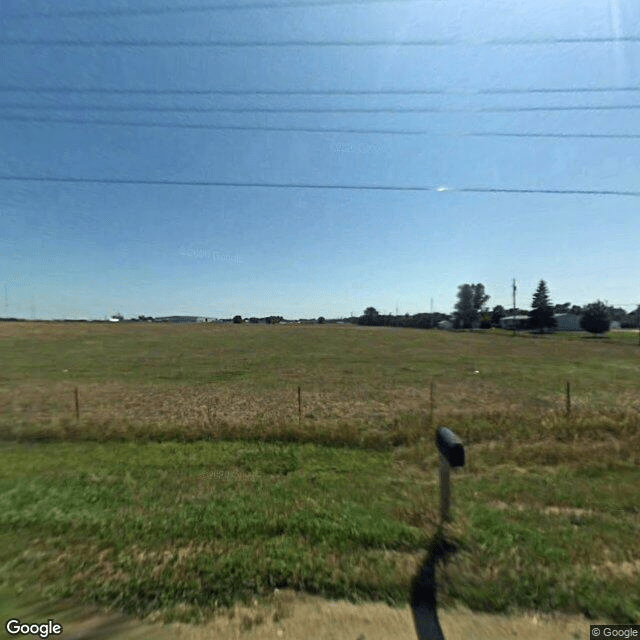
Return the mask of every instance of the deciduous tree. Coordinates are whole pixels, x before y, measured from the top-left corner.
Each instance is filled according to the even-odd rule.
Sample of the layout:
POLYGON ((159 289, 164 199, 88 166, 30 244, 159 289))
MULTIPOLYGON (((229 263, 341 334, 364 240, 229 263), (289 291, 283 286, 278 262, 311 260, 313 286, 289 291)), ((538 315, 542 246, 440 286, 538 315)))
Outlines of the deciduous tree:
POLYGON ((455 312, 454 314, 457 326, 464 328, 471 328, 478 319, 481 310, 490 297, 485 292, 484 284, 479 283, 477 284, 463 284, 458 286, 458 301, 455 306, 455 312))
POLYGON ((604 303, 599 300, 584 307, 582 316, 580 320, 580 327, 593 334, 602 334, 608 331, 610 327, 610 320, 607 308, 604 303))
POLYGON ((506 311, 502 305, 496 305, 493 309, 491 313, 491 322, 492 326, 500 327, 500 320, 507 315, 506 311))
POLYGON ((370 325, 374 325, 379 323, 379 312, 373 307, 369 307, 365 309, 363 316, 359 320, 359 324, 370 325))

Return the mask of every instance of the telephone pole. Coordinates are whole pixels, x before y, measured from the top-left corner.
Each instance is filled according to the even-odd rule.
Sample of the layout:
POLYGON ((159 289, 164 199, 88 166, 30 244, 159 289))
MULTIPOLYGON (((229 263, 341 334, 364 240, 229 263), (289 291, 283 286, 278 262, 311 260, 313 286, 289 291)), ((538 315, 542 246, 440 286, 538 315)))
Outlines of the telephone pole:
POLYGON ((515 337, 516 333, 517 322, 516 313, 516 282, 514 277, 513 282, 513 334, 515 337))

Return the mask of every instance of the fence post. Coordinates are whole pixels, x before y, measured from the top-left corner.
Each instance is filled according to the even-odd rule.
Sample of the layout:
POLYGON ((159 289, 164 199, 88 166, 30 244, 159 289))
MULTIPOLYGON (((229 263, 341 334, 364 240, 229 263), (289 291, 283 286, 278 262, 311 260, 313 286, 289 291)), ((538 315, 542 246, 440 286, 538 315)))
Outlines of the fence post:
POLYGON ((79 421, 79 405, 78 388, 74 386, 75 406, 76 421, 79 421))
POLYGON ((433 427, 434 421, 434 391, 435 383, 433 379, 432 378, 430 385, 430 427, 433 427))
POLYGON ((301 423, 301 403, 302 405, 301 398, 301 388, 302 387, 298 386, 298 410, 299 424, 300 427, 301 423))
POLYGON ((450 466, 444 455, 440 454, 440 513, 441 523, 450 522, 450 466))
POLYGON ((567 417, 569 417, 571 412, 571 407, 570 386, 570 382, 566 380, 566 413, 567 417))
POLYGON ((441 455, 440 476, 441 503, 440 507, 441 521, 442 524, 450 521, 450 504, 451 500, 450 479, 450 467, 464 467, 465 459, 465 453, 463 444, 456 434, 447 428, 440 427, 436 433, 436 443, 441 455))

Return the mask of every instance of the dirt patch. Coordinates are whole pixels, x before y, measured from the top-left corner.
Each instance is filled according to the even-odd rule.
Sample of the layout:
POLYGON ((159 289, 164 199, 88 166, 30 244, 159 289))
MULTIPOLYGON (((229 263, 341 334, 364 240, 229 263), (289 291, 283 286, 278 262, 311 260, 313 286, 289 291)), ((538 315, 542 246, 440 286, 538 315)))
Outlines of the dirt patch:
POLYGON ((603 576, 608 577, 613 576, 618 577, 622 576, 625 577, 632 578, 640 573, 640 560, 636 560, 634 561, 628 561, 616 562, 608 561, 599 565, 591 565, 592 570, 599 576, 603 576))
POLYGON ((502 501, 492 501, 487 504, 492 507, 501 510, 513 509, 519 511, 535 509, 549 515, 562 515, 578 517, 589 516, 595 513, 593 510, 589 509, 573 508, 569 507, 553 506, 554 505, 543 507, 519 503, 506 503, 502 501))
MULTIPOLYGON (((394 608, 379 603, 355 604, 281 591, 269 605, 237 606, 202 625, 130 622, 123 628, 121 619, 97 616, 75 623, 66 624, 63 639, 86 640, 90 638, 134 639, 183 640, 256 640, 260 639, 321 640, 417 640, 410 607, 394 608), (107 632, 110 624, 114 624, 113 633, 107 632)), ((445 636, 450 639, 496 640, 502 638, 517 638, 521 640, 547 640, 551 638, 588 639, 589 625, 595 623, 580 616, 523 613, 512 616, 492 615, 472 612, 462 608, 441 611, 439 615, 445 636)))

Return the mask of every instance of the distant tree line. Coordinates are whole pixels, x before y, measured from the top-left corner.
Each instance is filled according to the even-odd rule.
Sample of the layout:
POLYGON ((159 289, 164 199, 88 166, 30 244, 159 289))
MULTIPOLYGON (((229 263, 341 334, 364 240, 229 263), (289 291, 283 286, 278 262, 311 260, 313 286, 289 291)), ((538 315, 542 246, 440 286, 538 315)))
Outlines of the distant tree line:
POLYGON ((374 307, 368 307, 360 317, 349 320, 360 325, 371 326, 405 327, 414 328, 435 328, 438 322, 449 319, 446 314, 438 313, 420 313, 411 315, 407 313, 403 315, 380 314, 374 307))
POLYGON ((583 307, 569 303, 551 305, 547 283, 541 279, 533 296, 530 310, 516 309, 507 310, 499 304, 490 311, 485 304, 489 298, 482 283, 459 285, 454 315, 454 328, 483 328, 498 327, 502 318, 510 316, 526 316, 527 320, 518 326, 540 332, 551 330, 557 326, 556 314, 572 314, 580 316, 580 328, 593 333, 603 333, 609 330, 612 321, 618 321, 622 328, 635 328, 639 327, 640 305, 631 313, 627 313, 624 309, 606 305, 599 300, 583 307))
POLYGON ((281 316, 268 316, 266 317, 250 317, 248 321, 252 324, 260 323, 273 324, 277 324, 285 319, 281 316))
POLYGON ((603 333, 609 330, 612 321, 618 321, 622 328, 639 328, 640 305, 629 314, 624 309, 606 305, 600 301, 583 306, 573 305, 569 302, 555 305, 551 303, 548 287, 544 280, 540 280, 537 288, 533 295, 531 309, 513 308, 506 309, 501 305, 496 305, 491 309, 486 304, 490 298, 482 283, 459 285, 454 313, 452 317, 439 313, 425 313, 398 315, 380 314, 375 307, 367 307, 361 316, 344 320, 364 326, 377 326, 427 328, 436 328, 442 320, 451 320, 454 329, 487 328, 501 327, 501 319, 514 315, 524 317, 523 321, 519 322, 518 328, 530 329, 542 333, 557 326, 556 314, 571 314, 580 316, 580 328, 593 333, 603 333))

